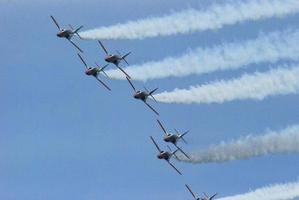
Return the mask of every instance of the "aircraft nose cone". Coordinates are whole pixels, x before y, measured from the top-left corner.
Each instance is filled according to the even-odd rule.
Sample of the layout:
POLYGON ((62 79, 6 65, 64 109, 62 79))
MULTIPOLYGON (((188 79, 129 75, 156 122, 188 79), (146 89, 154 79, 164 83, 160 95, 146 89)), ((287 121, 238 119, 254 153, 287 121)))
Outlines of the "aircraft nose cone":
POLYGON ((138 98, 136 94, 133 95, 133 96, 136 100, 138 98))

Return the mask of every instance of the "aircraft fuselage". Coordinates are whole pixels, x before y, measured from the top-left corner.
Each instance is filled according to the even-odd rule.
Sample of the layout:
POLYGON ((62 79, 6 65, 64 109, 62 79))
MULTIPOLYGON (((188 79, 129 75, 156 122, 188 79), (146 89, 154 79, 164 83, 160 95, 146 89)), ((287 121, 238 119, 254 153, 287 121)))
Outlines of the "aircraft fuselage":
POLYGON ((90 68, 86 69, 85 74, 91 76, 89 75, 96 76, 98 75, 98 69, 96 68, 88 67, 90 68))
POLYGON ((164 136, 163 140, 166 142, 170 142, 175 145, 177 143, 178 137, 177 135, 172 134, 168 134, 164 136))
POLYGON ((136 99, 139 99, 145 102, 148 96, 149 96, 147 92, 143 91, 137 91, 134 95, 133 97, 136 99))
POLYGON ((55 35, 57 35, 57 37, 69 39, 69 41, 72 37, 73 36, 73 32, 70 30, 65 30, 63 29, 55 35))
POLYGON ((169 161, 170 158, 172 154, 171 153, 166 151, 162 151, 161 153, 157 155, 158 160, 159 159, 163 159, 169 161))
POLYGON ((109 63, 112 63, 118 66, 119 62, 123 59, 119 56, 117 55, 109 55, 105 57, 105 61, 109 63))

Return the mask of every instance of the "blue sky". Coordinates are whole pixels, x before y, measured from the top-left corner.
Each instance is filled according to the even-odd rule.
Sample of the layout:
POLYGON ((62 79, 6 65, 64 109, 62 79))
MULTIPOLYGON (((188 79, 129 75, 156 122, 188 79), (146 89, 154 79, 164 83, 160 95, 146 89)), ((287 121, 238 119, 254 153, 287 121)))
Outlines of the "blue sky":
MULTIPOLYGON (((54 15, 62 26, 70 23, 74 25, 85 25, 84 29, 124 22, 149 16, 157 16, 188 8, 204 8, 217 1, 182 1, 176 0, 171 2, 152 0, 139 1, 135 0, 119 1, 64 1, 40 2, 36 0, 28 1, 0 1, 1 47, 0 87, 1 91, 0 119, 0 199, 46 200, 55 199, 91 200, 98 199, 174 199, 192 199, 184 187, 185 183, 189 183, 197 194, 203 191, 210 193, 217 192, 222 196, 226 196, 249 191, 248 190, 271 184, 298 180, 298 156, 294 154, 266 156, 243 161, 236 161, 220 164, 195 165, 175 162, 175 165, 185 174, 181 178, 164 162, 156 159, 156 150, 149 139, 150 135, 154 136, 162 148, 167 146, 161 141, 162 133, 156 122, 156 116, 141 103, 133 99, 131 89, 125 81, 105 80, 112 87, 112 92, 108 92, 92 78, 85 76, 83 66, 76 56, 76 51, 71 45, 55 36, 57 30, 48 15, 54 15)), ((161 114, 160 119, 168 129, 191 130, 186 138, 190 143, 183 148, 190 151, 249 134, 259 134, 268 129, 278 130, 299 122, 299 95, 287 95, 268 98, 263 101, 237 101, 221 104, 199 105, 183 105, 153 104, 161 114)), ((190 49, 197 47, 209 47, 225 42, 240 41, 256 37, 260 33, 298 27, 299 14, 285 18, 271 19, 234 25, 215 31, 206 31, 201 33, 137 40, 105 41, 107 48, 133 52, 128 59, 129 63, 136 64, 151 60, 159 60, 167 56, 180 55, 190 49)), ((159 87, 160 91, 223 79, 237 77, 245 72, 264 71, 270 68, 266 62, 243 69, 182 78, 170 78, 150 81, 145 83, 149 88, 159 87)), ((98 62, 104 64, 103 58, 104 54, 95 41, 77 41, 85 51, 84 56, 88 63, 98 62)), ((141 87, 144 83, 138 81, 137 86, 141 87)))

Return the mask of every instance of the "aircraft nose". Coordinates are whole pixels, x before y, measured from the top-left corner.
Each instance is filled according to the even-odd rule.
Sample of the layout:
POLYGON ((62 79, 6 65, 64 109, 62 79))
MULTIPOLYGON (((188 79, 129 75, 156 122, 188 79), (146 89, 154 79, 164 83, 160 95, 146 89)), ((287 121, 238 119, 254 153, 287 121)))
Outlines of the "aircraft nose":
POLYGON ((136 100, 138 98, 136 94, 133 95, 133 96, 136 100))

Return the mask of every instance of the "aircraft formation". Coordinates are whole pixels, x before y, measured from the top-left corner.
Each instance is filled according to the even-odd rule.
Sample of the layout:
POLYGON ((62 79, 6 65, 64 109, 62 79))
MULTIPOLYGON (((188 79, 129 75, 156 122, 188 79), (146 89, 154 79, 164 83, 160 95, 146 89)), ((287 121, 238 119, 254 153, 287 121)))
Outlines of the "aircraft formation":
MULTIPOLYGON (((60 38, 65 38, 81 53, 77 53, 78 58, 80 59, 83 64, 85 68, 85 74, 88 76, 92 76, 108 90, 111 91, 111 89, 105 82, 100 79, 101 74, 109 78, 104 69, 111 63, 117 68, 125 75, 128 82, 134 91, 133 98, 140 100, 151 110, 159 117, 159 113, 147 102, 149 96, 152 100, 157 101, 152 94, 159 89, 148 90, 145 86, 143 90, 137 90, 133 84, 131 80, 131 76, 119 65, 123 60, 128 66, 129 64, 126 59, 131 53, 131 52, 122 55, 116 50, 117 54, 110 54, 105 47, 102 42, 98 40, 100 46, 106 55, 104 58, 104 60, 107 64, 101 67, 98 63, 95 63, 95 66, 88 65, 82 56, 84 52, 72 39, 76 36, 80 39, 82 39, 78 31, 84 27, 80 26, 75 29, 69 24, 69 28, 61 28, 56 19, 51 15, 50 17, 59 30, 56 36, 60 38)), ((187 153, 184 152, 181 147, 177 145, 179 141, 183 141, 186 145, 187 143, 184 137, 189 131, 181 133, 175 128, 173 133, 166 130, 164 126, 158 118, 157 122, 161 129, 164 134, 163 141, 167 143, 171 143, 175 148, 174 152, 168 144, 167 146, 168 150, 161 150, 158 144, 151 135, 150 138, 154 145, 158 151, 157 158, 161 160, 165 160, 180 176, 183 173, 178 169, 170 161, 172 157, 178 158, 176 154, 178 151, 187 158, 190 159, 187 153)), ((210 197, 205 193, 203 197, 197 197, 191 189, 189 185, 185 184, 185 186, 191 194, 195 200, 211 200, 218 194, 216 193, 210 197)))

